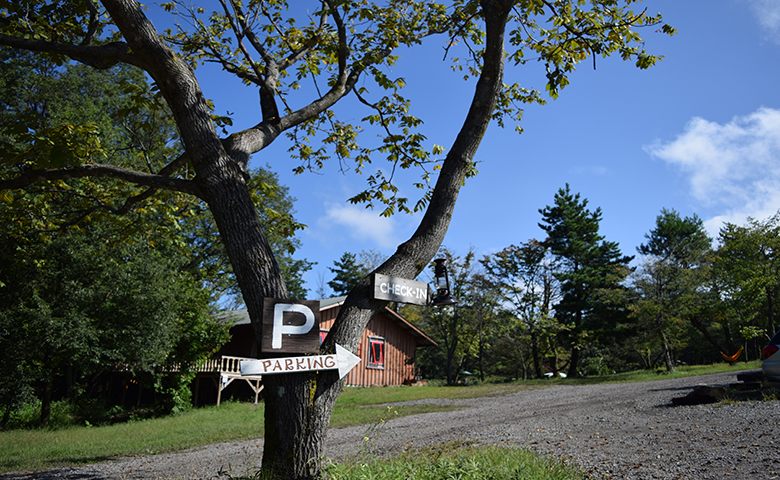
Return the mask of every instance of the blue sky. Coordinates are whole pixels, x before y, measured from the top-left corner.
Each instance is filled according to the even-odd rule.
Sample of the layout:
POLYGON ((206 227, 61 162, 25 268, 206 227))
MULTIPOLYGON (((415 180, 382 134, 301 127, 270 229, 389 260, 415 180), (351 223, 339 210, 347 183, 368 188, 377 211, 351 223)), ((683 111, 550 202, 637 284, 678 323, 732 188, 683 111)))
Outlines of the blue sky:
MULTIPOLYGON (((602 234, 609 240, 618 242, 624 254, 634 255, 662 208, 673 208, 685 215, 699 214, 713 237, 724 221, 743 224, 749 216, 763 220, 780 209, 780 1, 773 0, 652 0, 639 3, 651 13, 659 12, 679 33, 671 38, 648 29, 642 30, 648 52, 666 57, 657 66, 645 71, 614 58, 582 63, 556 101, 526 109, 520 136, 511 125, 504 129, 492 124, 477 154, 480 173, 463 187, 444 245, 462 255, 473 247, 480 256, 541 236, 539 209, 552 203, 555 192, 566 184, 603 211, 602 234)), ((333 279, 328 267, 345 252, 376 251, 388 255, 417 228, 419 215, 397 215, 388 219, 345 200, 364 187, 365 177, 339 173, 336 161, 318 174, 292 175, 295 164, 287 152, 288 145, 283 138, 253 158, 253 166, 270 165, 296 199, 297 218, 309 227, 299 235, 303 245, 295 255, 318 263, 305 277, 312 299, 319 282, 333 279)), ((431 143, 448 147, 458 130, 473 90, 473 81, 464 82, 442 58, 441 38, 405 53, 390 74, 407 79, 406 96, 412 99, 415 113, 425 121, 424 131, 431 143)), ((198 70, 204 93, 215 101, 217 113, 233 112, 235 130, 253 126, 258 120, 257 93, 204 70, 198 70)), ((508 67, 504 81, 544 90, 542 65, 508 67)), ((356 121, 368 114, 350 100, 337 109, 341 119, 356 121)), ((407 182, 402 193, 413 196, 417 193, 407 182)))

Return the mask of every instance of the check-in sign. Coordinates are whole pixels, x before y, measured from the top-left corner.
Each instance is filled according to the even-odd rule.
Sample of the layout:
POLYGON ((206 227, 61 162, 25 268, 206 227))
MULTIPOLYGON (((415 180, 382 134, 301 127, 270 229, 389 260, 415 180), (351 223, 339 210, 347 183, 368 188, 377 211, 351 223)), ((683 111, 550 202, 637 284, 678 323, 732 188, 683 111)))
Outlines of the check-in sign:
POLYGON ((430 288, 427 283, 379 274, 374 274, 373 279, 373 298, 375 299, 392 301, 420 305, 427 305, 429 302, 430 292, 430 288))

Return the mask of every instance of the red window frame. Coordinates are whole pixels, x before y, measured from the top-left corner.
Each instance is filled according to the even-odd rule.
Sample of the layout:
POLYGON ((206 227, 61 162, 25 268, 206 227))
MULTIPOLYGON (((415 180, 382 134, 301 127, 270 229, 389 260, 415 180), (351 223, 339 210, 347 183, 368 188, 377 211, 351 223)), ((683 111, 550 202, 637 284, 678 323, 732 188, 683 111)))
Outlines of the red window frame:
POLYGON ((368 342, 367 368, 384 369, 385 351, 385 339, 381 337, 369 337, 368 342))

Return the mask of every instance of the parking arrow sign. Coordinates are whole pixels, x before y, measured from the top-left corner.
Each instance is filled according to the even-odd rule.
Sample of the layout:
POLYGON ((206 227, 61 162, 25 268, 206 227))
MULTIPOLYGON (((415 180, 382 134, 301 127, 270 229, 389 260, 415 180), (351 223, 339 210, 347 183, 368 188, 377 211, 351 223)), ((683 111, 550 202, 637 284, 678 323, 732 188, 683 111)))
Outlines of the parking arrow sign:
POLYGON ((360 363, 361 359, 340 345, 336 344, 336 354, 268 359, 244 360, 240 362, 241 376, 276 374, 310 371, 338 369, 340 378, 347 375, 354 367, 360 363))

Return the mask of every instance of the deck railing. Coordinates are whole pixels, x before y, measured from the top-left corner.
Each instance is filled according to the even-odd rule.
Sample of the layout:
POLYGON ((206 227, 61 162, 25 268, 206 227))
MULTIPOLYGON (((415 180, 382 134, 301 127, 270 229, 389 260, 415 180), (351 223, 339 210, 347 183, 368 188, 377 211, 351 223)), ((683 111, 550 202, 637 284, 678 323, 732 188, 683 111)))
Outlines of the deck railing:
POLYGON ((197 368, 197 372, 207 373, 205 372, 224 373, 233 373, 240 374, 240 361, 245 360, 251 360, 250 358, 244 357, 223 356, 216 359, 209 359, 197 368))

